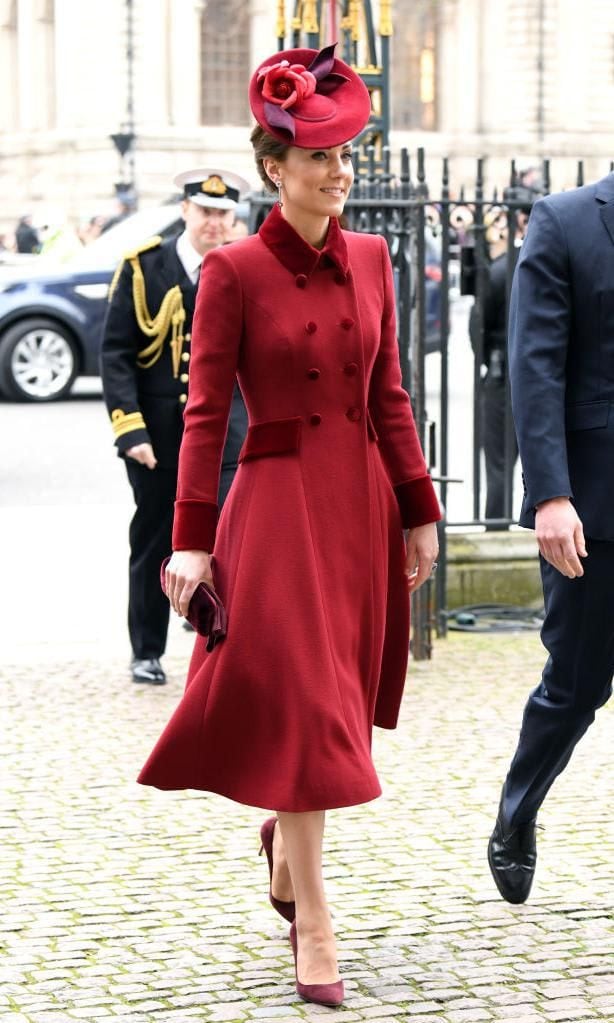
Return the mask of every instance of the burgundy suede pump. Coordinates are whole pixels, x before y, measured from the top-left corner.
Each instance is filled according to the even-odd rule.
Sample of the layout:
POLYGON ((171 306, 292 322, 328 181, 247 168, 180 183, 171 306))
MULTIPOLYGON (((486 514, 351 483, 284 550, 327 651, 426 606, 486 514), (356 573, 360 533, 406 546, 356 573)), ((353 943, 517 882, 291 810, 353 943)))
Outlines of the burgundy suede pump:
POLYGON ((305 1001, 330 1007, 336 1007, 342 1005, 344 998, 344 985, 342 980, 328 984, 303 984, 299 981, 297 964, 298 948, 296 922, 293 921, 290 930, 290 940, 294 956, 295 966, 296 990, 298 995, 305 1001))
POLYGON ((277 818, 273 817, 266 820, 263 824, 260 831, 261 842, 261 846, 259 855, 262 855, 263 849, 266 854, 269 870, 270 878, 269 899, 272 906, 287 922, 292 923, 295 918, 295 902, 276 899, 272 893, 273 853, 273 836, 277 818))

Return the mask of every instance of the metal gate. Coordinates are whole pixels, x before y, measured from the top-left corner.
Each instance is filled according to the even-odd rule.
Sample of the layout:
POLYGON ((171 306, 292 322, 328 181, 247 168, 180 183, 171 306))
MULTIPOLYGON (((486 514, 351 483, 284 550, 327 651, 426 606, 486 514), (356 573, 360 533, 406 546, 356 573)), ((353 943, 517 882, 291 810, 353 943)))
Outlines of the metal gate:
MULTIPOLYGON (((505 362, 505 328, 498 358, 502 428, 499 440, 501 460, 500 514, 487 518, 484 511, 485 483, 482 460, 485 437, 483 414, 487 389, 492 383, 495 366, 488 365, 488 307, 493 246, 498 243, 503 274, 500 322, 506 324, 510 289, 519 245, 534 200, 550 191, 550 163, 546 159, 529 182, 518 175, 515 162, 511 161, 508 183, 500 191, 485 192, 484 159, 477 159, 474 183, 451 196, 448 159, 442 161, 441 179, 431 188, 426 179, 424 149, 418 149, 414 167, 407 149, 401 150, 397 173, 392 170, 391 151, 385 147, 378 165, 373 147, 355 158, 355 183, 344 213, 348 228, 385 236, 394 268, 397 299, 398 334, 403 383, 411 398, 417 427, 434 480, 438 483, 444 517, 440 530, 440 553, 436 577, 413 596, 412 653, 417 660, 430 657, 433 631, 446 634, 447 526, 483 526, 488 529, 507 528, 514 521, 513 484, 516 449, 505 362), (458 475, 458 468, 450 464, 450 399, 449 354, 451 295, 474 295, 471 323, 473 369, 470 422, 466 423, 471 452, 469 478, 458 475), (462 486, 471 492, 471 513, 460 521, 447 516, 449 487, 462 486), (427 409, 425 375, 427 355, 439 351, 440 365, 437 396, 427 409)), ((251 230, 256 230, 272 200, 269 194, 252 197, 251 230)), ((576 185, 583 185, 583 165, 579 162, 576 185)))

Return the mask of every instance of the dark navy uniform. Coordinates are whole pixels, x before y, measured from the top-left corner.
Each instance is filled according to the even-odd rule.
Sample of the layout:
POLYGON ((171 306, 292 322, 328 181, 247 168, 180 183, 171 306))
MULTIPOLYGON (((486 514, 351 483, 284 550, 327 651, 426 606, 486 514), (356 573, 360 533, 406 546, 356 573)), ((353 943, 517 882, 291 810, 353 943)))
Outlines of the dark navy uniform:
MULTIPOLYGON (((130 525, 129 630, 134 659, 160 658, 166 645, 170 605, 159 585, 160 562, 171 553, 171 536, 179 450, 183 429, 183 412, 187 398, 190 357, 191 327, 197 288, 189 278, 177 253, 176 238, 165 242, 156 237, 137 250, 127 253, 112 285, 101 356, 101 369, 105 398, 119 455, 124 458, 137 509, 130 525), (153 470, 126 456, 126 450, 141 443, 151 443, 158 464, 153 470)), ((236 470, 238 454, 247 429, 247 416, 240 393, 236 387, 223 459, 219 501, 221 506, 236 470)))

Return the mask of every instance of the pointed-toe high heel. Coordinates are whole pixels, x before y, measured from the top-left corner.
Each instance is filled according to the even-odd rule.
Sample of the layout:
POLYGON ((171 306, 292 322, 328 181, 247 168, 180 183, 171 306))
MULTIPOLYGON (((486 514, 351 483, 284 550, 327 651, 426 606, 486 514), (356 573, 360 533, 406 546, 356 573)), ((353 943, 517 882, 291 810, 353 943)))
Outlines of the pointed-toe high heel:
POLYGON ((298 995, 305 1001, 330 1007, 339 1007, 344 1001, 344 985, 342 980, 328 984, 302 984, 298 977, 298 948, 296 922, 292 921, 290 932, 290 939, 294 957, 295 967, 296 990, 298 995))
POLYGON ((273 836, 277 818, 273 817, 266 820, 263 824, 260 831, 261 843, 259 855, 264 851, 266 855, 268 863, 270 878, 269 899, 272 906, 287 922, 292 923, 295 918, 295 902, 276 899, 272 893, 273 857, 273 836))

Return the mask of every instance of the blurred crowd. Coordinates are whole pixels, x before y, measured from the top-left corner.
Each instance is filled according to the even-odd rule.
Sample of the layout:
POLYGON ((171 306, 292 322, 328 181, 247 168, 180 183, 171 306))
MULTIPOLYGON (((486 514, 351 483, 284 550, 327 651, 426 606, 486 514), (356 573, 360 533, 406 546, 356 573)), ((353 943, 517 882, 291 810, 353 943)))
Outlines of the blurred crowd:
POLYGON ((61 260, 68 259, 83 247, 88 245, 107 230, 134 212, 134 206, 118 199, 115 209, 109 214, 95 214, 84 217, 76 225, 72 225, 61 211, 44 211, 37 214, 26 212, 19 217, 14 228, 0 230, 0 259, 5 254, 31 255, 52 253, 61 260))
MULTIPOLYGON (((14 227, 6 228, 0 227, 0 263, 20 259, 27 256, 52 254, 55 259, 61 262, 69 260, 84 247, 89 245, 107 231, 135 212, 137 207, 134 203, 117 200, 114 210, 107 214, 98 213, 84 217, 74 226, 61 210, 48 210, 35 214, 28 212, 19 217, 14 227)), ((228 232, 228 241, 247 235, 247 225, 237 218, 228 232)))

